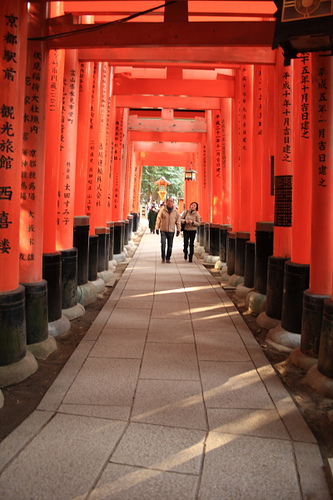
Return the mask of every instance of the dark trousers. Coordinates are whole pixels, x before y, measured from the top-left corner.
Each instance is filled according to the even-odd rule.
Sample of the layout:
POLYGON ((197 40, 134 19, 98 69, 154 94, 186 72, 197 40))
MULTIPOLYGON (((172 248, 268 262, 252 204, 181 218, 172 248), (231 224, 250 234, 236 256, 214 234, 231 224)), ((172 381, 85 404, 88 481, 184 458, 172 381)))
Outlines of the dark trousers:
POLYGON ((188 251, 188 245, 189 247, 189 256, 191 256, 192 257, 194 253, 194 242, 196 234, 196 231, 191 231, 185 230, 183 231, 184 245, 184 252, 186 257, 187 257, 188 251))
POLYGON ((173 241, 174 237, 174 232, 167 232, 161 231, 161 256, 163 260, 170 260, 172 252, 173 241), (167 251, 165 254, 166 246, 166 242, 167 244, 167 251))

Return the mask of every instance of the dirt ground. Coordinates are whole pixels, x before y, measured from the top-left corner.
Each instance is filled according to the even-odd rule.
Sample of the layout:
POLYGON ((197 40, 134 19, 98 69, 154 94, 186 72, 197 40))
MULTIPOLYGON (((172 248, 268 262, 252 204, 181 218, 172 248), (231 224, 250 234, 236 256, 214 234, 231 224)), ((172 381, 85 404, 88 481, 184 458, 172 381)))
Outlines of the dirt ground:
MULTIPOLYGON (((86 306, 86 312, 82 317, 72 321, 70 331, 62 336, 57 337, 58 349, 49 356, 47 360, 39 361, 39 369, 31 376, 19 384, 2 389, 5 403, 0 412, 0 442, 9 434, 35 409, 54 380, 91 325, 112 292, 115 285, 106 289, 93 304, 86 306)), ((333 400, 321 397, 306 386, 303 381, 305 373, 288 362, 287 355, 276 351, 265 343, 266 330, 258 327, 255 316, 247 312, 238 301, 233 290, 225 290, 235 304, 251 331, 298 407, 318 441, 323 458, 333 457, 333 400)), ((118 264, 115 274, 118 280, 128 264, 118 264)), ((219 277, 214 269, 209 269, 213 276, 219 277)))

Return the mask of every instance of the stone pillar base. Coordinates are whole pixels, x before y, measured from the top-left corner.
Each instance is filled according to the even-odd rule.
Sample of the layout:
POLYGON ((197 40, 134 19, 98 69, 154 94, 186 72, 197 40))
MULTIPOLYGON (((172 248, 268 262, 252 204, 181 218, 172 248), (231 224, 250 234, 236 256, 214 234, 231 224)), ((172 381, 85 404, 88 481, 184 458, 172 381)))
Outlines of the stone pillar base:
POLYGON ((245 304, 247 308, 250 312, 254 314, 258 314, 262 312, 265 307, 266 296, 265 294, 261 294, 255 291, 249 291, 249 292, 246 298, 245 304))
POLYGON ((85 310, 83 306, 83 305, 78 303, 75 306, 65 309, 62 310, 62 314, 67 317, 70 321, 82 316, 85 314, 85 310))
POLYGON ((257 322, 259 326, 268 330, 272 329, 281 324, 280 320, 273 318, 269 317, 266 312, 261 312, 257 318, 257 322))
POLYGON ((236 295, 237 297, 245 300, 247 296, 252 290, 252 288, 250 288, 244 285, 244 283, 240 283, 236 288, 236 295))
POLYGON ((292 364, 304 370, 304 371, 308 371, 311 367, 317 364, 318 360, 317 358, 313 358, 308 356, 301 351, 300 347, 298 347, 292 351, 289 357, 290 360, 292 364))
POLYGON ((98 273, 98 278, 101 278, 104 282, 105 283, 109 282, 112 278, 113 276, 113 272, 111 270, 105 271, 107 270, 98 273))
POLYGON ((43 359, 41 360, 47 359, 49 355, 53 352, 57 350, 57 344, 55 338, 51 336, 49 336, 46 340, 32 344, 27 345, 27 350, 37 359, 43 359))
POLYGON ((63 316, 59 319, 53 322, 48 323, 48 332, 50 336, 56 337, 65 333, 69 331, 70 329, 70 322, 68 318, 62 315, 63 316))
POLYGON ((236 287, 240 284, 244 283, 244 276, 241 276, 239 275, 234 274, 230 276, 229 281, 229 285, 236 287))
POLYGON ((99 278, 96 280, 91 282, 95 288, 97 294, 99 293, 103 293, 105 290, 105 281, 100 278, 99 278))
POLYGON ((14 384, 18 384, 33 374, 38 368, 38 364, 36 359, 28 350, 24 358, 17 362, 12 364, 0 367, 0 387, 6 387, 14 384))
POLYGON ((116 254, 114 254, 114 260, 118 261, 117 262, 117 263, 124 262, 126 261, 126 257, 127 257, 125 253, 123 251, 122 253, 116 254))
POLYGON ((86 306, 96 301, 97 299, 97 294, 96 287, 90 282, 87 283, 78 287, 78 302, 84 306, 86 306))
POLYGON ((317 365, 313 365, 308 371, 305 377, 305 383, 314 390, 321 395, 328 398, 333 398, 333 379, 330 378, 320 373, 318 369, 317 365))
POLYGON ((295 333, 284 330, 281 325, 279 325, 267 333, 266 342, 277 350, 281 352, 290 353, 294 349, 300 346, 300 342, 301 338, 300 334, 295 333))

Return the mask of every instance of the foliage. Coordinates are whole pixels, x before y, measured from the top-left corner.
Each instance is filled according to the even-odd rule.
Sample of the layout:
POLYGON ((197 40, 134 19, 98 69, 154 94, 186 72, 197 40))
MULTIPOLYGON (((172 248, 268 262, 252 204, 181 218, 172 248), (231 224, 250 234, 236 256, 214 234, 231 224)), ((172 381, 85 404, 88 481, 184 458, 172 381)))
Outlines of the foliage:
POLYGON ((171 167, 149 166, 143 166, 142 174, 141 193, 141 204, 144 205, 153 200, 159 202, 158 187, 155 183, 157 181, 163 176, 166 180, 170 182, 171 184, 167 186, 167 196, 173 196, 177 203, 178 198, 184 198, 184 169, 180 167, 171 167))

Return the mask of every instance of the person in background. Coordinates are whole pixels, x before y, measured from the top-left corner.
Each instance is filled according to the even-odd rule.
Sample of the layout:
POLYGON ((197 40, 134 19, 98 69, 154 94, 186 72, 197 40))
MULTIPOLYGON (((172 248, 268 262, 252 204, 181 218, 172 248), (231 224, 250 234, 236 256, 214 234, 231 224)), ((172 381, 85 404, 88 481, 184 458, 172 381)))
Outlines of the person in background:
POLYGON ((189 209, 183 212, 181 216, 181 222, 183 226, 184 248, 184 259, 187 260, 188 254, 189 256, 189 262, 192 262, 193 258, 194 250, 194 242, 196 234, 197 228, 200 224, 201 220, 201 217, 198 211, 198 202, 192 202, 189 207, 189 209), (189 254, 188 253, 189 248, 189 254))
POLYGON ((155 233, 155 226, 156 222, 157 214, 158 213, 155 206, 153 205, 150 210, 148 214, 148 221, 149 225, 150 233, 155 233))
POLYGON ((155 228, 157 234, 161 231, 161 253, 162 263, 170 263, 171 255, 172 253, 173 241, 176 227, 176 236, 179 236, 181 228, 180 218, 180 214, 174 207, 174 200, 171 196, 166 200, 166 205, 160 208, 157 216, 155 228), (167 252, 166 249, 166 242, 167 244, 167 252))

